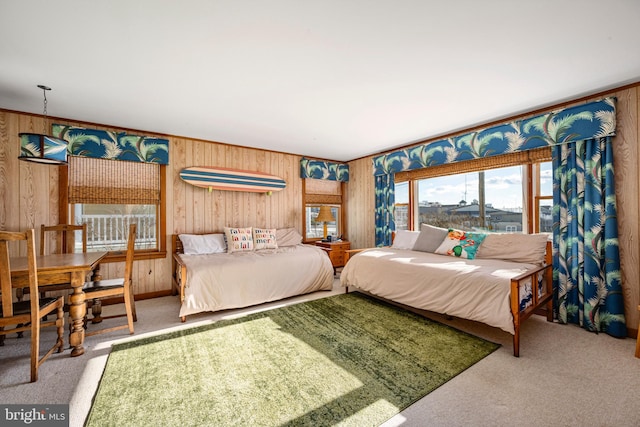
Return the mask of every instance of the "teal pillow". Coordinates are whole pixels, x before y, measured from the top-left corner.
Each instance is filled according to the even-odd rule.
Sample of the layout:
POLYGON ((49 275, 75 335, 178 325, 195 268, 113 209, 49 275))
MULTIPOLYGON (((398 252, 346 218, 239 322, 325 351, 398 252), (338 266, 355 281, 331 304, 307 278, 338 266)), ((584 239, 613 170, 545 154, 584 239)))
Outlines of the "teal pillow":
POLYGON ((469 232, 461 230, 450 228, 442 243, 440 245, 435 251, 436 254, 440 254, 469 259, 474 259, 478 248, 487 235, 483 233, 469 232))

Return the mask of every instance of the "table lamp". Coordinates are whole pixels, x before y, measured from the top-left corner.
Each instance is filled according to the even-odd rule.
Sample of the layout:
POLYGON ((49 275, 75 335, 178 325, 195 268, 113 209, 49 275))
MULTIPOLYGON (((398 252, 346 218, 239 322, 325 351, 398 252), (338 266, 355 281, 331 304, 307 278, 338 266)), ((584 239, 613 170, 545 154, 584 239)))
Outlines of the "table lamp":
POLYGON ((317 222, 323 222, 323 237, 326 241, 327 237, 327 223, 336 221, 331 211, 331 207, 327 205, 321 205, 318 215, 316 219, 317 222))

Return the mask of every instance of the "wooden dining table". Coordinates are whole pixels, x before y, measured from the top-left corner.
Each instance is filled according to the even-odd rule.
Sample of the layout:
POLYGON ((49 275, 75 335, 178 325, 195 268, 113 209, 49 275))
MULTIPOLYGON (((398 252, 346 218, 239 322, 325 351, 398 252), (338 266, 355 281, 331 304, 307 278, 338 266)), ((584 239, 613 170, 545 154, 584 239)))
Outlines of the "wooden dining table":
MULTIPOLYGON (((69 341, 72 348, 71 353, 72 358, 84 354, 84 318, 86 314, 85 296, 83 288, 87 275, 94 270, 108 252, 87 252, 79 253, 40 255, 36 257, 38 281, 38 287, 45 291, 48 285, 70 283, 72 290, 70 297, 69 317, 71 325, 71 330, 69 341)), ((28 262, 27 257, 12 257, 10 260, 12 284, 13 288, 22 288, 29 287, 28 270, 28 262)))

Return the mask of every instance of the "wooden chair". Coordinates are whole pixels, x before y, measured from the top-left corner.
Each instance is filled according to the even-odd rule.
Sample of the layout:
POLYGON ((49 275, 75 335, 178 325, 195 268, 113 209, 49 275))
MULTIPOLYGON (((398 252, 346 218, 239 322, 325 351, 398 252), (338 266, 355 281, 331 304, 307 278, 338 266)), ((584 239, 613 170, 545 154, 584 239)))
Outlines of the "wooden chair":
POLYGON ((47 233, 56 233, 56 245, 55 250, 48 252, 57 254, 66 253, 71 253, 75 252, 75 244, 74 233, 77 231, 81 231, 82 239, 82 252, 87 252, 87 224, 78 225, 66 224, 61 224, 50 226, 46 226, 42 223, 40 230, 40 255, 45 255, 46 239, 47 233))
MULTIPOLYGON (((91 331, 89 327, 85 334, 88 336, 128 328, 130 333, 133 334, 134 330, 133 322, 137 321, 132 285, 132 275, 136 228, 136 224, 131 224, 129 231, 126 256, 124 277, 121 278, 86 282, 83 287, 87 301, 93 301, 109 297, 124 297, 125 314, 121 314, 103 317, 100 319, 104 319, 127 316, 127 324, 91 331)), ((93 302, 94 306, 100 303, 93 302)))
MULTIPOLYGON (((62 224, 50 226, 45 226, 43 223, 40 228, 40 255, 45 255, 47 236, 55 232, 56 238, 55 249, 49 253, 54 254, 71 253, 75 252, 75 243, 74 234, 77 230, 82 232, 82 252, 86 252, 87 246, 87 224, 80 225, 62 224)), ((46 298, 46 292, 62 291, 71 289, 70 283, 64 283, 62 284, 47 286, 46 291, 41 290, 40 298, 46 298)), ((23 295, 29 293, 29 288, 19 288, 16 293, 17 300, 22 301, 23 295)))
MULTIPOLYGON (((31 383, 38 380, 38 367, 56 350, 62 353, 63 347, 64 313, 63 308, 64 302, 62 297, 39 299, 34 230, 32 229, 25 232, 0 232, 0 284, 2 304, 0 308, 0 334, 3 339, 5 335, 16 332, 31 331, 31 383), (13 302, 9 250, 9 242, 19 242, 26 240, 29 275, 29 288, 31 296, 30 301, 13 302), (40 357, 40 329, 47 326, 57 326, 57 339, 54 346, 50 348, 44 356, 40 357), (55 320, 49 321, 42 320, 45 316, 55 312, 56 316, 55 320)), ((3 340, 0 345, 5 345, 3 340)))

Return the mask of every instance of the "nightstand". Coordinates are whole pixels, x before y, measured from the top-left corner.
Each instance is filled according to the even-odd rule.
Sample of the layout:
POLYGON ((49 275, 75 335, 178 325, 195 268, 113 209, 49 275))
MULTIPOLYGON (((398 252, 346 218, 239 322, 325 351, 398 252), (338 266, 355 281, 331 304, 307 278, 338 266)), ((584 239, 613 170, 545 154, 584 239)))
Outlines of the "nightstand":
POLYGON ((329 257, 334 268, 334 274, 337 267, 342 267, 345 265, 346 261, 345 251, 350 250, 350 242, 346 241, 326 242, 317 241, 315 244, 320 247, 326 251, 329 257))

